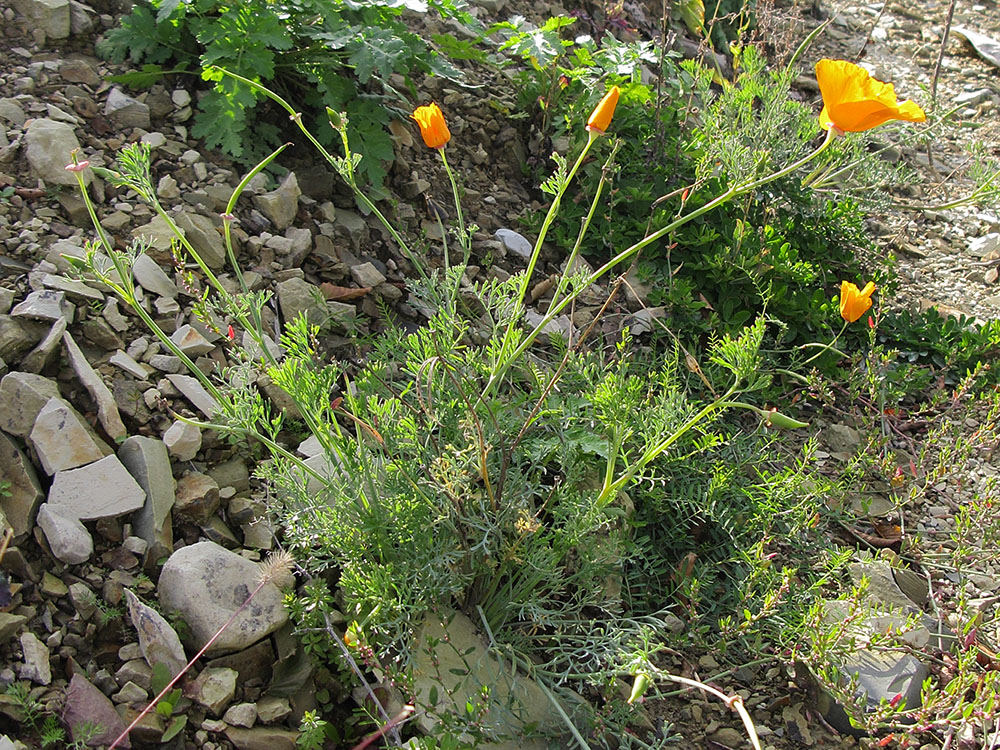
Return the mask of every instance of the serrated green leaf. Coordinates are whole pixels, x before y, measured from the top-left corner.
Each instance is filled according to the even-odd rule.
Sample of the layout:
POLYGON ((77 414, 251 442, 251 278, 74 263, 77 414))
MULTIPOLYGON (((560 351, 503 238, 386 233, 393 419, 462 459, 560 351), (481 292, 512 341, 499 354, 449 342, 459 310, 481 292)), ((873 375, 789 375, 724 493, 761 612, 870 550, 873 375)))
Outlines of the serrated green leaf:
POLYGON ((432 41, 449 60, 472 60, 485 63, 488 59, 485 51, 478 47, 479 39, 472 41, 458 38, 451 34, 432 35, 432 41))
POLYGON ((108 31, 96 45, 98 53, 107 57, 114 62, 123 62, 126 58, 135 64, 144 60, 154 63, 160 63, 168 60, 174 55, 171 49, 172 35, 169 30, 159 28, 153 15, 149 8, 139 5, 134 8, 131 14, 123 18, 119 28, 108 31))
POLYGON ((181 0, 162 0, 158 7, 156 18, 157 24, 161 24, 172 16, 175 10, 179 7, 181 0))
POLYGON ((208 93, 199 103, 199 110, 196 114, 191 132, 193 136, 204 139, 207 148, 218 148, 233 156, 238 157, 244 153, 243 137, 246 126, 246 115, 245 108, 239 101, 220 92, 217 88, 208 93))
POLYGON ((385 79, 392 72, 397 70, 399 61, 409 49, 405 42, 392 31, 385 29, 369 29, 349 47, 351 51, 348 60, 361 84, 367 83, 376 72, 385 79))
POLYGON ((108 77, 108 80, 116 83, 120 83, 135 89, 144 89, 149 88, 156 83, 165 75, 169 73, 187 72, 182 69, 167 70, 156 64, 147 63, 143 65, 139 71, 133 71, 108 77))

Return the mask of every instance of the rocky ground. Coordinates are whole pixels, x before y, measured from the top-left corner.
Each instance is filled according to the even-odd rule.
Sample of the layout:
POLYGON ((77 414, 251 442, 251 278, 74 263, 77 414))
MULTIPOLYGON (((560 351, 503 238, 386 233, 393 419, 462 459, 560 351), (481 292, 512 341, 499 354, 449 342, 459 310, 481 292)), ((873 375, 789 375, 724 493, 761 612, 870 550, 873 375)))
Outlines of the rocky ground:
MULTIPOLYGON (((193 94, 181 80, 137 95, 105 81, 122 70, 99 60, 92 51, 95 37, 115 24, 114 7, 55 0, 0 0, 0 376, 0 467, 9 492, 0 501, 10 532, 2 559, 11 601, 0 609, 0 648, 6 658, 0 682, 28 681, 40 701, 76 729, 87 720, 101 724, 105 743, 152 697, 152 661, 181 665, 225 620, 255 581, 255 563, 277 546, 246 452, 171 416, 212 417, 215 402, 107 291, 71 278, 65 256, 80 256, 93 232, 73 174, 64 169, 74 148, 93 165, 108 164, 122 144, 139 140, 152 145, 160 198, 187 237, 228 284, 218 218, 240 176, 238 168, 188 137, 193 94), (183 613, 185 651, 174 628, 142 599, 183 613)), ((300 154, 291 155, 292 172, 277 187, 257 179, 237 211, 241 259, 252 286, 275 290, 274 320, 317 305, 317 288, 362 331, 377 330, 383 302, 416 325, 422 318, 403 298, 406 262, 396 256, 372 218, 362 216, 332 173, 300 154)), ((269 691, 273 669, 295 649, 278 589, 269 583, 223 641, 215 644, 185 688, 187 726, 172 747, 292 748, 301 711, 316 705, 308 690, 269 691)), ((453 136, 448 156, 466 184, 466 210, 480 228, 473 241, 475 273, 504 275, 523 266, 526 244, 514 233, 524 212, 539 208, 540 194, 524 181, 521 165, 548 150, 525 124, 507 119, 480 94, 429 78, 421 94, 445 106, 453 136)), ((996 210, 973 205, 961 209, 905 211, 878 218, 886 249, 896 249, 903 281, 898 304, 932 304, 987 321, 997 317, 1000 222, 996 210)), ((937 0, 885 7, 837 1, 819 7, 835 19, 809 55, 853 58, 865 43, 864 61, 905 95, 925 102, 945 21, 946 4, 937 0)), ((192 312, 193 295, 172 263, 165 224, 131 196, 96 181, 90 187, 104 226, 122 245, 138 235, 151 239, 150 251, 134 269, 145 305, 178 345, 207 370, 225 361, 224 334, 206 328, 192 312)), ((956 123, 933 145, 933 166, 913 155, 925 178, 913 202, 938 203, 937 183, 962 165, 970 142, 999 153, 997 62, 986 62, 955 32, 943 58, 938 89, 939 110, 956 108, 956 123)), ((719 682, 745 694, 768 748, 856 745, 819 720, 809 694, 777 668, 763 674, 744 672, 719 682)), ((436 158, 421 143, 412 123, 397 123, 391 182, 403 228, 433 238, 438 231, 426 199, 448 206, 449 192, 436 158)), ((739 747, 742 741, 738 719, 717 702, 690 695, 651 708, 654 717, 672 720, 691 746, 739 747)), ((996 7, 959 2, 954 25, 1000 38, 996 7)), ((910 521, 934 530, 949 523, 949 509, 963 494, 943 483, 940 503, 910 521)), ((15 700, 0 694, 0 734, 18 740, 27 718, 15 700)), ((838 428, 826 433, 825 449, 834 458, 860 439, 838 428)), ((152 714, 132 737, 155 743, 169 720, 152 714)), ((899 590, 880 562, 862 569, 885 583, 878 592, 891 600, 899 590)), ((964 493, 993 469, 978 458, 964 477, 964 493)), ((680 667, 708 678, 719 667, 710 656, 680 667)), ((508 95, 500 79, 482 81, 495 105, 508 95)), ((795 39, 802 29, 775 12, 773 27, 795 39)), ((485 19, 502 18, 509 10, 494 2, 475 10, 485 19)), ((984 596, 1000 589, 995 578, 984 576, 984 596)), ((637 5, 633 26, 645 22, 637 5)))

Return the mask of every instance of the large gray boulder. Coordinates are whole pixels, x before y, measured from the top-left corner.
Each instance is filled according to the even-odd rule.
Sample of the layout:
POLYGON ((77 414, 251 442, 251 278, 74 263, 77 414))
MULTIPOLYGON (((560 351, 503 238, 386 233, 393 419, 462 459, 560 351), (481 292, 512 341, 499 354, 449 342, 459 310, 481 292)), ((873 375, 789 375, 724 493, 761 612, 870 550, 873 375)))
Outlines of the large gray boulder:
MULTIPOLYGON (((158 596, 164 611, 177 611, 189 626, 194 647, 202 648, 243 604, 258 586, 260 570, 254 563, 214 543, 206 541, 187 546, 173 553, 162 568, 158 584, 158 596)), ((288 617, 282 603, 282 592, 271 582, 265 584, 238 616, 222 633, 209 650, 209 654, 245 649, 279 628, 287 621, 288 617)))
POLYGON ((30 20, 32 28, 44 32, 45 37, 49 39, 64 39, 69 36, 71 28, 70 0, 13 0, 12 4, 15 10, 30 20))

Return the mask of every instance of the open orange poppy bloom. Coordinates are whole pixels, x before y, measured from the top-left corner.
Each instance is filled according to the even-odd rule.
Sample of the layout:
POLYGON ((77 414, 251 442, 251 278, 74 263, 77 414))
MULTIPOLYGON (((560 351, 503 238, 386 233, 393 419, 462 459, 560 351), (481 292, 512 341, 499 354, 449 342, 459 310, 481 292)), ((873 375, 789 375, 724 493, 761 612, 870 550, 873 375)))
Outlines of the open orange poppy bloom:
POLYGON ((871 296, 876 288, 874 282, 868 282, 861 291, 853 282, 842 281, 840 297, 840 311, 842 316, 849 324, 858 320, 868 311, 872 304, 871 296))
POLYGON ((613 86, 597 105, 591 114, 587 122, 586 128, 603 134, 608 128, 611 122, 620 94, 620 90, 617 86, 613 86))
POLYGON ((924 111, 910 99, 898 104, 894 86, 874 79, 862 67, 846 61, 823 59, 816 64, 817 81, 823 98, 824 106, 819 118, 821 127, 825 130, 835 129, 845 132, 857 132, 871 129, 891 120, 903 120, 913 122, 924 122, 926 118, 924 111))
POLYGON ((440 108, 437 104, 432 102, 430 105, 418 107, 411 116, 418 124, 424 143, 430 148, 442 148, 450 139, 451 135, 440 108))

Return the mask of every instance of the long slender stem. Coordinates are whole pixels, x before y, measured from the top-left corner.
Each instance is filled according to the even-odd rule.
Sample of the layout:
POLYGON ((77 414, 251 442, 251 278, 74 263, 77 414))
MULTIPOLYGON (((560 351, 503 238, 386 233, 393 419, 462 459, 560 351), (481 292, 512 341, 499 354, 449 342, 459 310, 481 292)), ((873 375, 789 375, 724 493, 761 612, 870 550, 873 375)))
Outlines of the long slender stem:
POLYGON ((441 147, 439 150, 444 167, 448 176, 451 185, 458 224, 459 240, 463 250, 463 263, 467 263, 471 253, 471 239, 468 235, 466 229, 457 180, 448 162, 445 147, 441 147))
POLYGON ((711 402, 671 434, 656 444, 648 448, 643 454, 624 470, 619 478, 610 483, 606 481, 596 501, 597 507, 604 507, 617 495, 618 491, 640 471, 658 456, 665 451, 699 422, 717 409, 724 408, 728 403, 728 399, 736 392, 738 383, 734 383, 732 387, 722 396, 711 402))
POLYGON ((549 310, 556 303, 569 281, 575 261, 579 254, 582 243, 594 216, 608 178, 608 172, 615 156, 620 146, 620 141, 616 141, 603 168, 593 200, 587 214, 581 224, 577 239, 566 262, 564 271, 560 278, 550 303, 549 310))
POLYGON ((846 320, 842 328, 828 344, 822 345, 818 352, 817 352, 802 363, 802 365, 808 364, 829 351, 835 352, 843 356, 847 356, 845 353, 835 348, 834 346, 847 327, 848 323, 846 320))
POLYGON ((346 133, 340 128, 345 150, 343 162, 344 170, 338 168, 339 160, 327 151, 302 122, 301 115, 286 101, 276 93, 259 83, 221 68, 212 68, 263 93, 288 112, 291 120, 295 122, 306 137, 325 159, 343 175, 357 198, 369 211, 375 215, 402 251, 413 264, 416 270, 426 279, 423 267, 412 250, 393 225, 358 186, 354 174, 352 156, 348 146, 346 133))
POLYGON ((730 708, 737 712, 742 721, 755 750, 761 750, 761 745, 752 718, 744 706, 742 697, 738 694, 728 695, 706 683, 657 670, 656 676, 688 687, 704 690, 719 698, 730 708))
POLYGON ((559 186, 540 229, 539 233, 520 288, 518 299, 523 300, 526 295, 533 271, 549 229, 559 211, 562 198, 590 150, 593 144, 601 134, 595 130, 588 130, 588 140, 573 166, 559 186))
MULTIPOLYGON (((586 279, 580 288, 585 288, 596 282, 615 267, 670 232, 738 196, 749 193, 763 186, 792 173, 820 155, 829 147, 836 135, 836 130, 830 129, 823 142, 811 153, 772 174, 731 187, 708 203, 680 217, 617 254, 594 272, 586 279)), ((559 314, 577 296, 571 293, 551 308, 541 320, 524 338, 515 350, 503 361, 499 362, 486 385, 480 398, 484 398, 492 392, 511 365, 533 344, 547 324, 559 314)))

